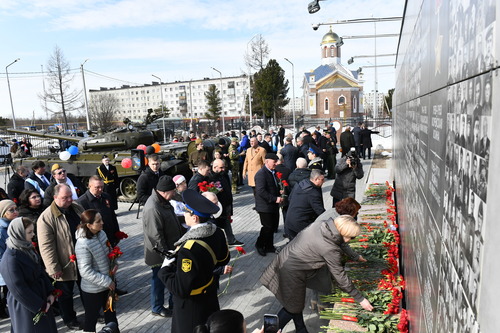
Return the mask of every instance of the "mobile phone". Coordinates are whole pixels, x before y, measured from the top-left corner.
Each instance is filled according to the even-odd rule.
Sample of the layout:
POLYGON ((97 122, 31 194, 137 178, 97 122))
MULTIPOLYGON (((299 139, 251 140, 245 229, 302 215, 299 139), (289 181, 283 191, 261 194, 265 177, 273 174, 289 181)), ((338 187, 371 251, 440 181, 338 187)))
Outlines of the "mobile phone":
POLYGON ((279 329, 279 324, 278 315, 266 314, 264 316, 264 333, 277 333, 279 329))

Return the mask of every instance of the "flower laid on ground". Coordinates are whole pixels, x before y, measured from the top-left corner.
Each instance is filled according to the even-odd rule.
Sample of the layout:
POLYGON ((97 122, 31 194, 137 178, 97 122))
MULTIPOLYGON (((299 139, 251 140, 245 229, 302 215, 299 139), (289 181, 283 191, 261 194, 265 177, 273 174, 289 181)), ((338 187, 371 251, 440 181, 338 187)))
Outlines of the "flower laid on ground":
POLYGON ((117 231, 115 234, 115 237, 119 240, 125 239, 128 238, 128 234, 125 234, 127 233, 121 231, 117 231))
POLYGON ((204 181, 197 184, 200 190, 200 192, 212 192, 216 194, 222 191, 223 189, 221 184, 219 181, 215 182, 212 182, 204 181))
MULTIPOLYGON (((41 319, 47 313, 49 308, 47 307, 49 306, 45 305, 45 308, 40 310, 34 317, 33 320, 33 325, 36 325, 41 319)), ((63 294, 61 290, 59 289, 54 289, 51 294, 54 296, 54 301, 56 300, 63 294)))
POLYGON ((63 270, 67 268, 71 263, 75 263, 77 259, 75 254, 73 254, 69 256, 69 260, 67 264, 63 267, 63 270))
MULTIPOLYGON (((110 270, 109 275, 112 279, 112 281, 116 283, 116 278, 115 274, 117 267, 117 261, 119 257, 123 255, 123 253, 118 246, 111 248, 108 241, 107 243, 108 247, 110 248, 110 252, 108 253, 108 257, 110 260, 110 270)), ((114 312, 115 310, 115 304, 118 300, 118 296, 116 293, 115 289, 109 291, 108 296, 105 307, 105 312, 109 311, 114 312)))
POLYGON ((350 269, 347 273, 357 288, 365 293, 366 297, 374 307, 374 312, 368 312, 364 310, 357 303, 349 304, 351 299, 348 293, 339 292, 321 299, 327 302, 336 303, 335 309, 328 309, 320 313, 322 318, 329 319, 346 320, 342 317, 357 318, 357 324, 366 328, 368 332, 387 333, 408 333, 408 319, 406 310, 401 308, 401 304, 405 282, 403 276, 399 273, 400 245, 401 239, 398 231, 397 216, 397 210, 393 197, 395 190, 387 181, 385 186, 370 186, 365 197, 375 197, 374 193, 385 200, 386 206, 385 211, 359 215, 366 221, 360 223, 363 229, 362 234, 356 239, 351 242, 353 249, 358 248, 360 254, 367 259, 368 263, 360 263, 356 262, 350 263, 350 269), (379 224, 373 220, 381 220, 379 224))
POLYGON ((400 317, 400 321, 398 325, 397 326, 398 331, 402 333, 407 333, 409 332, 408 327, 408 323, 409 323, 408 319, 408 315, 406 310, 404 309, 402 309, 400 317))
MULTIPOLYGON (((230 265, 234 268, 236 260, 242 255, 245 255, 246 253, 246 252, 243 247, 239 246, 236 246, 235 248, 237 252, 237 254, 236 256, 230 265)), ((231 280, 232 274, 232 270, 229 274, 228 279, 228 281, 223 291, 217 295, 219 296, 227 292, 231 280)))

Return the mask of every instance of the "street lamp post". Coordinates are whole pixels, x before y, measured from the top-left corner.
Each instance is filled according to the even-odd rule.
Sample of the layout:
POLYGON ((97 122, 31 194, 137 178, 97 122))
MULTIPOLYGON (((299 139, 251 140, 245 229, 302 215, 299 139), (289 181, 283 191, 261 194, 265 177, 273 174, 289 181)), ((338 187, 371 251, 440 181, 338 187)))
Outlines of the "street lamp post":
POLYGON ((162 115, 162 117, 163 135, 164 133, 163 137, 164 141, 162 142, 166 143, 167 142, 166 137, 165 118, 164 103, 163 91, 162 86, 162 82, 161 78, 153 74, 151 75, 156 78, 160 81, 161 103, 162 115))
POLYGON ((87 97, 86 84, 84 74, 84 67, 83 69, 84 64, 90 59, 86 59, 81 65, 81 72, 83 81, 84 93, 84 97, 86 113, 87 126, 87 130, 91 131, 90 130, 91 128, 90 124, 89 111, 89 107, 87 97))
POLYGON ((6 76, 8 84, 9 95, 10 99, 13 121, 13 125, 14 129, 16 128, 15 115, 14 110, 12 97, 11 92, 10 83, 8 73, 8 67, 12 65, 20 60, 20 58, 18 58, 5 67, 6 72, 6 76))
POLYGON ((377 37, 376 22, 374 22, 374 33, 375 35, 374 42, 375 66, 374 68, 375 72, 375 78, 374 97, 374 118, 377 119, 378 115, 378 88, 377 68, 377 37))
POLYGON ((192 97, 192 81, 191 79, 189 83, 190 99, 190 131, 193 131, 194 133, 193 120, 193 114, 192 97))
POLYGON ((294 65, 289 59, 285 58, 284 59, 292 65, 292 82, 293 98, 292 109, 293 123, 293 127, 295 131, 297 130, 296 128, 295 109, 295 95, 294 76, 294 65))
POLYGON ((224 98, 222 86, 222 74, 220 71, 213 67, 211 67, 214 71, 218 72, 220 76, 220 88, 222 103, 222 109, 221 113, 222 119, 222 132, 225 133, 224 113, 224 98))

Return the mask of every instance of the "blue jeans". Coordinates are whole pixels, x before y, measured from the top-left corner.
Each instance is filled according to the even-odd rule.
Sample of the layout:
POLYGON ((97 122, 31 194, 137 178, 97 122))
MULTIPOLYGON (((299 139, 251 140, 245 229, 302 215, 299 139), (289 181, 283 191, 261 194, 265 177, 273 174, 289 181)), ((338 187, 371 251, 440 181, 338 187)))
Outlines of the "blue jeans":
MULTIPOLYGON (((152 268, 151 289, 151 296, 150 300, 152 309, 152 311, 157 313, 161 312, 164 308, 164 298, 165 286, 161 280, 159 279, 157 275, 161 267, 157 266, 152 268)), ((170 293, 168 300, 170 309, 173 309, 173 305, 172 294, 170 293)))

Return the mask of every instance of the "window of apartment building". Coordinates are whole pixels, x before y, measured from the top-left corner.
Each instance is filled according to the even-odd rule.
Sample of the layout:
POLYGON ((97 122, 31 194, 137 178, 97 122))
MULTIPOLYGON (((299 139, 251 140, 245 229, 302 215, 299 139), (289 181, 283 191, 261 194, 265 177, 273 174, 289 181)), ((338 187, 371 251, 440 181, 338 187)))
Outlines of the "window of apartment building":
POLYGON ((338 105, 342 105, 346 103, 346 99, 345 96, 341 95, 338 99, 338 105))
POLYGON ((358 112, 357 105, 357 99, 354 95, 352 102, 352 104, 353 112, 356 113, 358 112))
POLYGON ((329 99, 327 98, 325 98, 324 103, 324 113, 327 114, 329 113, 329 99))

